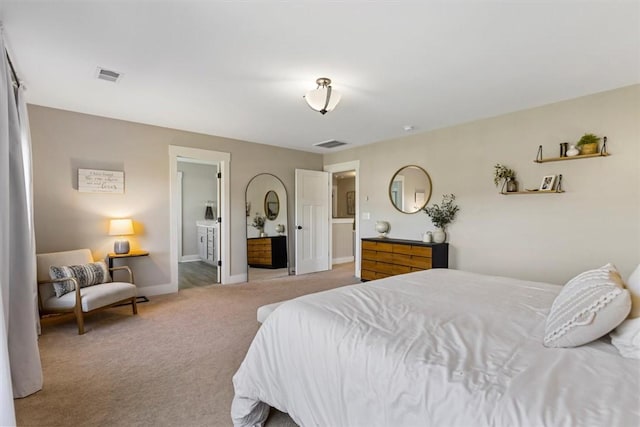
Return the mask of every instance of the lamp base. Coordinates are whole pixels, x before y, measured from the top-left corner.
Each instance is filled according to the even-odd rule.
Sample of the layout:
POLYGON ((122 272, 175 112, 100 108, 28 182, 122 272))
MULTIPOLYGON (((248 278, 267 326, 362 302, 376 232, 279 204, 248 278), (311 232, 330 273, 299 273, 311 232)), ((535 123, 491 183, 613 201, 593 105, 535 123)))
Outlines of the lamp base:
POLYGON ((114 252, 117 254, 126 254, 130 252, 130 245, 128 240, 116 240, 114 244, 114 252))

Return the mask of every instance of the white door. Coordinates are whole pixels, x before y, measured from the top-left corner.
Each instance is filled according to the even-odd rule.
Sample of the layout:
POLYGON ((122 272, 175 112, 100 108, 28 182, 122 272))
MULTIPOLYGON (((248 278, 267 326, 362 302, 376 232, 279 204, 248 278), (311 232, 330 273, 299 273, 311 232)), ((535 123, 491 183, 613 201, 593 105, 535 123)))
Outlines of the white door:
POLYGON ((329 259, 329 202, 330 176, 329 172, 295 169, 295 176, 295 255, 296 275, 328 270, 330 266, 329 259))

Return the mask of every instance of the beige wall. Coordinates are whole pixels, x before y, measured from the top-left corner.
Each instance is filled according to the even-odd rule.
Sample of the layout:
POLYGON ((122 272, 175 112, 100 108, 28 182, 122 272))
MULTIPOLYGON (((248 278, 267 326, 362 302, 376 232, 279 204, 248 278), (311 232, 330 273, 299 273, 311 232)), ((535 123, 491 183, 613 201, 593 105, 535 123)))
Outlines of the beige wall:
POLYGON ((433 194, 429 204, 440 203, 443 193, 454 193, 461 209, 455 222, 449 226, 450 266, 464 270, 561 283, 581 271, 613 261, 626 278, 640 260, 640 84, 624 88, 532 109, 325 155, 324 165, 360 159, 360 213, 370 213, 371 220, 361 220, 361 237, 375 236, 375 220, 388 220, 391 225, 390 237, 420 239, 422 232, 434 229, 424 212, 408 215, 396 211, 389 202, 387 194, 390 179, 399 168, 413 163, 428 170, 433 182, 433 194), (533 163, 538 146, 543 145, 545 157, 557 156, 560 142, 577 140, 585 131, 608 136, 610 157, 538 164, 533 163), (503 196, 493 184, 493 165, 502 163, 516 170, 521 188, 537 188, 543 175, 562 174, 565 193, 503 196))
MULTIPOLYGON (((35 225, 37 252, 47 252, 86 247, 92 250, 95 258, 104 258, 112 249, 113 239, 107 235, 107 220, 112 217, 129 216, 134 219, 137 235, 131 238, 132 247, 147 249, 152 254, 147 258, 132 259, 127 262, 135 269, 137 285, 143 287, 168 284, 170 280, 169 249, 169 145, 183 146, 231 153, 230 174, 230 217, 231 249, 230 272, 232 276, 246 274, 246 243, 245 188, 252 176, 264 172, 272 173, 282 180, 289 194, 293 194, 295 168, 322 170, 322 157, 316 154, 181 131, 30 105, 29 109, 33 148, 35 225), (125 194, 101 194, 77 193, 77 168, 116 170, 125 171, 125 194)), ((293 202, 290 197, 288 211, 293 212, 293 202)))

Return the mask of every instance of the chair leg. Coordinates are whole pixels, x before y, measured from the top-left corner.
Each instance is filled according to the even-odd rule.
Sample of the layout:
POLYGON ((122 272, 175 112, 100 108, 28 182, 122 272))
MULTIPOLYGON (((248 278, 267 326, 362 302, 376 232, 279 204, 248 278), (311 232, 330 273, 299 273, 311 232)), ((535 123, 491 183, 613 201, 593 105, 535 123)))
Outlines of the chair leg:
POLYGON ((78 334, 81 335, 85 333, 84 328, 84 322, 83 313, 81 308, 76 308, 75 312, 78 329, 78 334))
POLYGON ((132 306, 133 314, 136 315, 137 315, 138 312, 137 307, 137 297, 133 297, 132 300, 132 306))

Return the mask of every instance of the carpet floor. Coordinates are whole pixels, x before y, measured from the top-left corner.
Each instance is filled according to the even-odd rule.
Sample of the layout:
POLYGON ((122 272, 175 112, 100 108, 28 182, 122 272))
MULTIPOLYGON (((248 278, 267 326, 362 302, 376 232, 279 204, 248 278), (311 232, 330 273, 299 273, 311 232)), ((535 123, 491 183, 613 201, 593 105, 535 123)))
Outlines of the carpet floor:
MULTIPOLYGON (((111 309, 88 316, 85 320, 86 333, 79 337, 74 318, 68 316, 44 319, 39 344, 44 374, 44 389, 29 397, 15 400, 17 423, 24 426, 231 426, 230 407, 233 394, 232 379, 259 327, 255 313, 259 306, 358 282, 351 263, 336 266, 332 271, 231 285, 213 285, 182 290, 176 294, 152 297, 150 302, 138 305, 139 315, 132 316, 130 306, 111 309)), ((273 411, 267 423, 269 427, 295 426, 292 420, 284 414, 273 411)))

